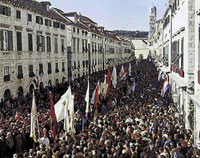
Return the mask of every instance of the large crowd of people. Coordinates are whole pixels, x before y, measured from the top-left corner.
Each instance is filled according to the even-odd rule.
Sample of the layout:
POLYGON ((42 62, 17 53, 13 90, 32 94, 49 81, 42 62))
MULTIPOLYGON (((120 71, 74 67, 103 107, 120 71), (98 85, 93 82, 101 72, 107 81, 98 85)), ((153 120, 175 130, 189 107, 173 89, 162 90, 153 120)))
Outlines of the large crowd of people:
MULTIPOLYGON (((83 77, 76 79, 71 83, 72 91, 75 97, 75 133, 66 133, 63 128, 63 123, 62 121, 57 124, 56 136, 53 138, 51 129, 52 123, 50 114, 50 105, 49 90, 53 95, 53 102, 56 103, 69 86, 68 82, 37 91, 35 95, 38 115, 39 129, 39 136, 38 141, 34 142, 30 135, 30 117, 32 101, 32 94, 23 95, 17 98, 13 98, 0 103, 0 157, 4 158, 8 157, 41 158, 85 158, 157 158, 191 158, 200 157, 200 151, 193 146, 193 135, 191 130, 185 130, 183 119, 177 113, 177 109, 172 100, 171 94, 168 91, 163 98, 160 93, 162 82, 157 80, 158 74, 155 65, 147 60, 142 60, 137 64, 131 61, 132 67, 132 71, 131 76, 128 75, 122 79, 118 78, 117 88, 111 86, 109 94, 106 97, 100 96, 100 101, 98 105, 98 110, 95 109, 94 105, 90 104, 90 111, 86 117, 85 110, 86 106, 85 97, 87 86, 87 77, 83 77), (132 85, 135 80, 136 86, 135 90, 131 91, 132 85)), ((106 71, 94 72, 90 77, 90 99, 99 79, 103 82, 106 71)), ((121 66, 119 65, 116 70, 119 73, 121 66)), ((128 66, 127 62, 124 66, 128 66)))

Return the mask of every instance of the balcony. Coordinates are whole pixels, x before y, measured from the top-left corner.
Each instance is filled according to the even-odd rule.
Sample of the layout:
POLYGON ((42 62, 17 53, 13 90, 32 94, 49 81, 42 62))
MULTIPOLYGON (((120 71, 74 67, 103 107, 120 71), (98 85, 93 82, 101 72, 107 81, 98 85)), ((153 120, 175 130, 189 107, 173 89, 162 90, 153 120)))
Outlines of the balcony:
POLYGON ((34 77, 35 76, 34 72, 29 72, 29 77, 34 77))
POLYGON ((59 69, 57 69, 56 68, 55 73, 59 73, 59 69))
POLYGON ((23 73, 19 74, 17 76, 18 79, 22 79, 23 77, 23 73))
POLYGON ((4 82, 10 81, 10 75, 5 75, 4 78, 4 82))

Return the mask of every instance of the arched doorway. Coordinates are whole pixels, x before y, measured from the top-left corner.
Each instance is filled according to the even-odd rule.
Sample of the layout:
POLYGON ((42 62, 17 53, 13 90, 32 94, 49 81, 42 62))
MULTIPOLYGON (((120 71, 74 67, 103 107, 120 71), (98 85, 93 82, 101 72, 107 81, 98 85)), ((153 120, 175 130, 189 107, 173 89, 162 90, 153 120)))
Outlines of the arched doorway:
POLYGON ((18 93, 17 91, 18 97, 22 96, 24 92, 23 91, 23 87, 20 86, 18 89, 18 93))
POLYGON ((62 84, 66 83, 65 82, 65 77, 63 77, 62 80, 62 84))
POLYGON ((142 55, 144 54, 140 54, 139 56, 140 57, 138 58, 142 60, 144 56, 142 55))
POLYGON ((52 87, 52 84, 51 80, 49 80, 48 85, 50 87, 52 87))
POLYGON ((42 81, 39 86, 39 91, 42 92, 44 91, 44 85, 42 81))
POLYGON ((32 94, 34 90, 34 85, 32 83, 29 88, 29 93, 32 94))
POLYGON ((4 100, 9 100, 11 95, 11 93, 9 89, 6 89, 4 93, 4 100))
POLYGON ((52 81, 50 79, 48 82, 48 87, 51 92, 53 90, 52 81))
POLYGON ((44 89, 44 85, 42 81, 40 84, 40 90, 43 90, 44 89))
POLYGON ((56 80, 55 84, 58 85, 59 83, 59 79, 56 79, 56 80))

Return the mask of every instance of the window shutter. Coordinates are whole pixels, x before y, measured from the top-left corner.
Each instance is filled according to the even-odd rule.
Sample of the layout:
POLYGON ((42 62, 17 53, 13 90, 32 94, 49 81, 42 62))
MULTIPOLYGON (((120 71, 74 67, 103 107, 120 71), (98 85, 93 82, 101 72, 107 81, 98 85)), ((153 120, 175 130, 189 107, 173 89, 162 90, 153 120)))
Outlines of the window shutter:
POLYGON ((8 31, 8 51, 12 51, 13 49, 13 36, 12 31, 8 31))
POLYGON ((37 51, 39 51, 40 39, 39 35, 37 35, 37 51))
POLYGON ((41 24, 43 24, 43 18, 41 17, 40 16, 41 20, 41 24))
POLYGON ((33 51, 33 45, 32 34, 28 34, 28 42, 29 46, 28 44, 29 48, 29 51, 33 51))
POLYGON ((7 8, 8 14, 8 16, 11 16, 11 8, 7 8))
POLYGON ((21 32, 17 32, 17 51, 22 51, 22 36, 21 32))
POLYGON ((39 18, 40 17, 36 16, 36 23, 40 24, 39 23, 39 18))
POLYGON ((3 50, 3 39, 4 41, 3 34, 3 30, 0 30, 0 50, 3 50))
POLYGON ((3 14, 3 6, 0 5, 0 14, 3 14))
POLYGON ((48 26, 48 21, 49 20, 45 19, 45 25, 48 26))
POLYGON ((43 35, 42 37, 42 50, 44 53, 45 49, 45 39, 43 35))

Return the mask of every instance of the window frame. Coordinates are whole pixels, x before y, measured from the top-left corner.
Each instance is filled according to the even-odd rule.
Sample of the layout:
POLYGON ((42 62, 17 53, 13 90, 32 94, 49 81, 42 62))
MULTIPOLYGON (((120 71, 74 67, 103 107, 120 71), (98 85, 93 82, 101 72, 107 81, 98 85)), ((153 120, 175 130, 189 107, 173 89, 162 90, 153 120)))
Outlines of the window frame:
POLYGON ((21 19, 21 11, 20 10, 16 10, 16 19, 21 19))
POLYGON ((33 34, 32 33, 28 33, 28 51, 32 52, 33 50, 33 34), (31 37, 31 38, 30 39, 30 37, 31 37))
POLYGON ((32 22, 32 14, 29 14, 28 12, 27 16, 27 20, 28 22, 32 22))
POLYGON ((3 51, 13 51, 13 31, 8 30, 0 29, 0 50, 3 51))
POLYGON ((3 5, 0 5, 0 14, 3 15, 7 16, 11 16, 11 8, 3 5))
POLYGON ((16 34, 17 47, 17 51, 22 51, 22 32, 21 31, 17 31, 16 34), (18 40, 18 38, 19 38, 19 39, 18 40))
POLYGON ((46 36, 47 48, 47 52, 51 52, 51 36, 46 36))
POLYGON ((9 75, 10 75, 10 66, 8 65, 4 65, 3 68, 3 72, 4 76, 9 75), (9 69, 6 70, 7 67, 9 69), (7 74, 6 72, 7 71, 7 74))

